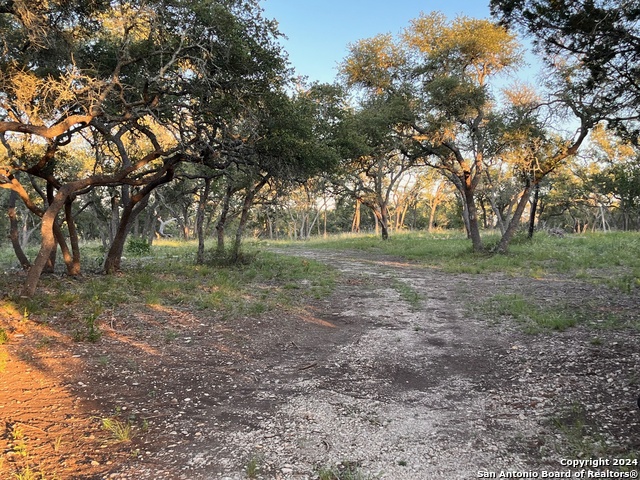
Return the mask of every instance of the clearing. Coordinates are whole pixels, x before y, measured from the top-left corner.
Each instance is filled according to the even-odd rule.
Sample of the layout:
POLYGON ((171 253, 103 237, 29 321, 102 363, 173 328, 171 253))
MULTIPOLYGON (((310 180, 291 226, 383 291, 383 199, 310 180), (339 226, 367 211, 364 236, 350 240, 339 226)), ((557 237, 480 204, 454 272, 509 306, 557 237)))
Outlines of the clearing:
POLYGON ((9 334, 9 341, 0 348, 1 478, 92 479, 386 479, 478 479, 482 471, 568 471, 561 459, 629 459, 630 466, 600 467, 635 474, 640 444, 640 413, 635 402, 640 392, 640 330, 631 326, 639 314, 638 295, 559 276, 537 279, 495 274, 453 274, 392 258, 358 252, 313 250, 294 246, 280 252, 329 264, 341 272, 335 292, 318 300, 304 295, 306 282, 294 286, 305 300, 291 308, 224 317, 211 310, 153 304, 102 311, 96 322, 103 335, 96 343, 73 341, 63 321, 30 319, 5 304, 0 324, 9 334), (534 335, 523 315, 509 314, 509 308, 523 299, 533 299, 542 330, 534 335), (558 324, 544 320, 568 314, 589 315, 592 321, 554 332, 558 324))

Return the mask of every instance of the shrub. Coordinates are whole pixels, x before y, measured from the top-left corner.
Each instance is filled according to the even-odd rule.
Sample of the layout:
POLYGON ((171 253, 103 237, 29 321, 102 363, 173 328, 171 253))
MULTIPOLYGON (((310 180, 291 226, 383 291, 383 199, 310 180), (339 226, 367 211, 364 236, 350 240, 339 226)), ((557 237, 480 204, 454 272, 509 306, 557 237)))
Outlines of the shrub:
POLYGON ((130 238, 127 243, 126 247, 126 251, 129 255, 134 256, 143 256, 150 255, 151 251, 151 246, 147 240, 139 238, 130 238))

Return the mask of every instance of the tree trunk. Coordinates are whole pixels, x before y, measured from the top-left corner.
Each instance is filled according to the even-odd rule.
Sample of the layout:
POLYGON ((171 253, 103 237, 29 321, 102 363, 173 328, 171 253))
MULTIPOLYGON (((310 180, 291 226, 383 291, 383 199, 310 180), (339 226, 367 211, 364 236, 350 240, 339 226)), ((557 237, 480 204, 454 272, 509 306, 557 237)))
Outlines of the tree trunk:
POLYGON ((147 204, 151 190, 145 192, 141 192, 136 195, 132 196, 124 207, 122 213, 115 235, 106 256, 103 268, 104 273, 109 274, 113 274, 121 270, 121 261, 127 237, 134 221, 139 214, 143 211, 147 204))
POLYGON ((196 264, 204 264, 205 242, 205 234, 204 229, 206 206, 210 191, 210 187, 212 179, 207 177, 204 181, 204 186, 199 199, 196 216, 196 229, 198 240, 198 248, 196 258, 196 264))
POLYGON ((59 247, 61 251, 68 275, 75 276, 73 268, 73 257, 69 248, 66 243, 65 238, 59 223, 56 221, 53 226, 54 236, 59 247))
POLYGON ((506 228, 504 219, 502 213, 496 204, 495 199, 488 195, 488 199, 492 210, 496 218, 497 225, 502 235, 506 232, 506 228))
POLYGON ((535 183, 534 188, 534 197, 532 202, 530 215, 528 229, 528 239, 532 239, 534 234, 536 221, 536 214, 539 198, 539 183, 535 183))
POLYGON ((267 175, 261 178, 259 182, 254 186, 247 190, 243 204, 238 227, 236 234, 232 252, 232 261, 236 263, 239 259, 241 243, 245 227, 249 217, 249 211, 257 194, 267 183, 270 177, 271 176, 267 175))
POLYGON ((352 230, 351 228, 352 233, 358 233, 360 232, 361 210, 361 202, 357 199, 356 198, 354 215, 352 223, 352 230))
POLYGON ((245 227, 249 217, 249 211, 252 204, 255 194, 252 190, 246 194, 241 213, 233 247, 232 254, 232 261, 236 263, 239 259, 241 243, 244 232, 245 227))
POLYGON ((21 292, 21 296, 30 297, 34 295, 42 273, 56 247, 56 241, 54 235, 54 226, 58 212, 63 208, 69 193, 63 186, 58 192, 51 203, 49 205, 42 218, 41 231, 41 247, 28 273, 21 292))
POLYGON ((127 194, 123 196, 126 200, 115 237, 105 259, 103 269, 105 273, 112 274, 120 270, 121 264, 121 259, 126 239, 133 222, 140 213, 145 209, 148 204, 149 198, 154 189, 172 180, 174 176, 174 169, 171 167, 160 177, 147 184, 139 191, 134 195, 127 194))
POLYGON ((81 260, 78 235, 72 212, 72 206, 73 200, 70 196, 65 203, 65 217, 67 224, 69 235, 69 241, 71 246, 72 256, 71 265, 67 265, 68 274, 71 276, 78 276, 81 272, 81 260))
POLYGON ((220 216, 215 228, 217 236, 217 253, 224 253, 225 232, 226 224, 230 208, 230 204, 231 198, 234 192, 233 188, 230 186, 228 186, 225 192, 223 199, 221 211, 220 216))
POLYGON ((389 236, 389 213, 386 204, 380 205, 379 216, 378 220, 379 220, 381 232, 381 236, 382 240, 388 240, 389 236))
POLYGON ((26 270, 30 268, 31 264, 24 252, 20 243, 19 236, 19 229, 16 211, 16 203, 18 196, 17 192, 12 190, 9 195, 9 203, 8 214, 10 222, 10 239, 17 258, 22 268, 26 270))
POLYGON ((484 248, 481 239, 474 196, 473 190, 466 188, 464 194, 466 209, 468 215, 469 229, 468 233, 472 242, 473 252, 481 252, 484 248))
POLYGON ((109 240, 112 243, 117 233, 120 217, 119 209, 120 201, 117 191, 112 194, 111 200, 111 215, 110 219, 109 240))
POLYGON ((502 236, 501 240, 497 248, 497 253, 507 253, 509 245, 519 225, 520 220, 528 202, 531 189, 531 183, 528 181, 523 191, 514 213, 505 232, 502 236))

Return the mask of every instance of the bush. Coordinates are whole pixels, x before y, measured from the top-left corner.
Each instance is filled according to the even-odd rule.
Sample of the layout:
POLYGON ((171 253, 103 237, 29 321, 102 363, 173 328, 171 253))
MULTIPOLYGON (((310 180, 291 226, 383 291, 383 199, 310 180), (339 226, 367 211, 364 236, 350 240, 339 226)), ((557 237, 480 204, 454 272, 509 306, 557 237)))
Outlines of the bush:
POLYGON ((151 254, 151 246, 146 239, 136 238, 130 238, 127 243, 126 247, 126 251, 129 255, 134 256, 143 256, 151 254))

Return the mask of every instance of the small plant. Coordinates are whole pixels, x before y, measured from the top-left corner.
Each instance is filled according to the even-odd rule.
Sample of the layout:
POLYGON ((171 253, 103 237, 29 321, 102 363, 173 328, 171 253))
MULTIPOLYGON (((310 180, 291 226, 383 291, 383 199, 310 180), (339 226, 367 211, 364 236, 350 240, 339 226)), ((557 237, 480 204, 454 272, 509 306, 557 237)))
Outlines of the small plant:
POLYGON ((114 439, 120 442, 127 442, 131 441, 132 436, 133 432, 133 428, 132 424, 128 421, 124 422, 114 418, 103 418, 102 421, 102 429, 109 431, 113 435, 114 439))
POLYGON ((98 364, 103 367, 105 367, 109 365, 110 359, 108 356, 100 356, 98 359, 98 364))
POLYGON ((84 331, 80 330, 76 330, 74 334, 74 341, 88 341, 92 343, 96 343, 100 340, 102 333, 100 329, 97 325, 97 320, 102 312, 102 306, 98 301, 94 299, 91 311, 85 318, 85 327, 84 331))
POLYGON ((55 439, 53 447, 55 452, 59 452, 62 445, 62 441, 63 437, 61 436, 59 436, 55 439))
POLYGON ((40 480, 45 478, 44 474, 32 470, 30 466, 26 464, 26 466, 19 470, 18 472, 14 473, 15 480, 40 480))
POLYGON ((316 474, 318 475, 318 480, 368 480, 374 478, 362 472, 356 462, 344 461, 334 467, 321 467, 316 470, 316 474))
POLYGON ((8 342, 9 340, 9 336, 5 329, 4 328, 0 328, 0 345, 2 345, 8 342))
POLYGON ((164 334, 164 341, 167 345, 168 344, 172 342, 178 338, 179 334, 177 331, 173 330, 167 330, 164 334))
POLYGON ((12 427, 10 436, 13 442, 13 446, 12 448, 14 453, 24 457, 28 456, 28 452, 23 430, 17 425, 15 423, 12 427))
POLYGON ((259 474, 260 466, 259 465, 260 463, 258 458, 254 456, 248 462, 246 468, 246 474, 249 479, 253 479, 257 478, 258 472, 259 474))
POLYGON ((511 317, 522 325, 523 330, 527 333, 534 334, 544 331, 563 331, 576 325, 579 320, 584 320, 580 315, 570 311, 566 308, 561 307, 547 307, 543 308, 539 306, 518 294, 496 294, 483 303, 480 308, 487 314, 491 315, 497 320, 501 317, 511 317))
POLYGON ((4 373, 6 369, 6 367, 8 359, 8 353, 3 349, 1 350, 0 351, 0 373, 4 373))
POLYGON ((40 349, 44 349, 48 348, 51 344, 52 343, 52 339, 50 337, 44 336, 40 338, 36 344, 36 348, 40 349))
POLYGON ((421 301, 422 299, 420 294, 410 285, 406 283, 396 279, 394 279, 392 285, 393 288, 399 293, 400 297, 410 305, 412 311, 416 311, 420 309, 421 301))
POLYGON ((127 243, 126 247, 126 251, 129 255, 138 257, 142 256, 146 256, 151 254, 151 246, 146 239, 134 238, 130 238, 127 243))
POLYGON ((558 435, 555 447, 557 452, 561 454, 577 458, 580 457, 601 457, 606 456, 607 452, 606 442, 597 433, 593 433, 588 422, 587 414, 585 408, 581 405, 576 403, 564 408, 557 416, 551 418, 551 424, 558 435))

